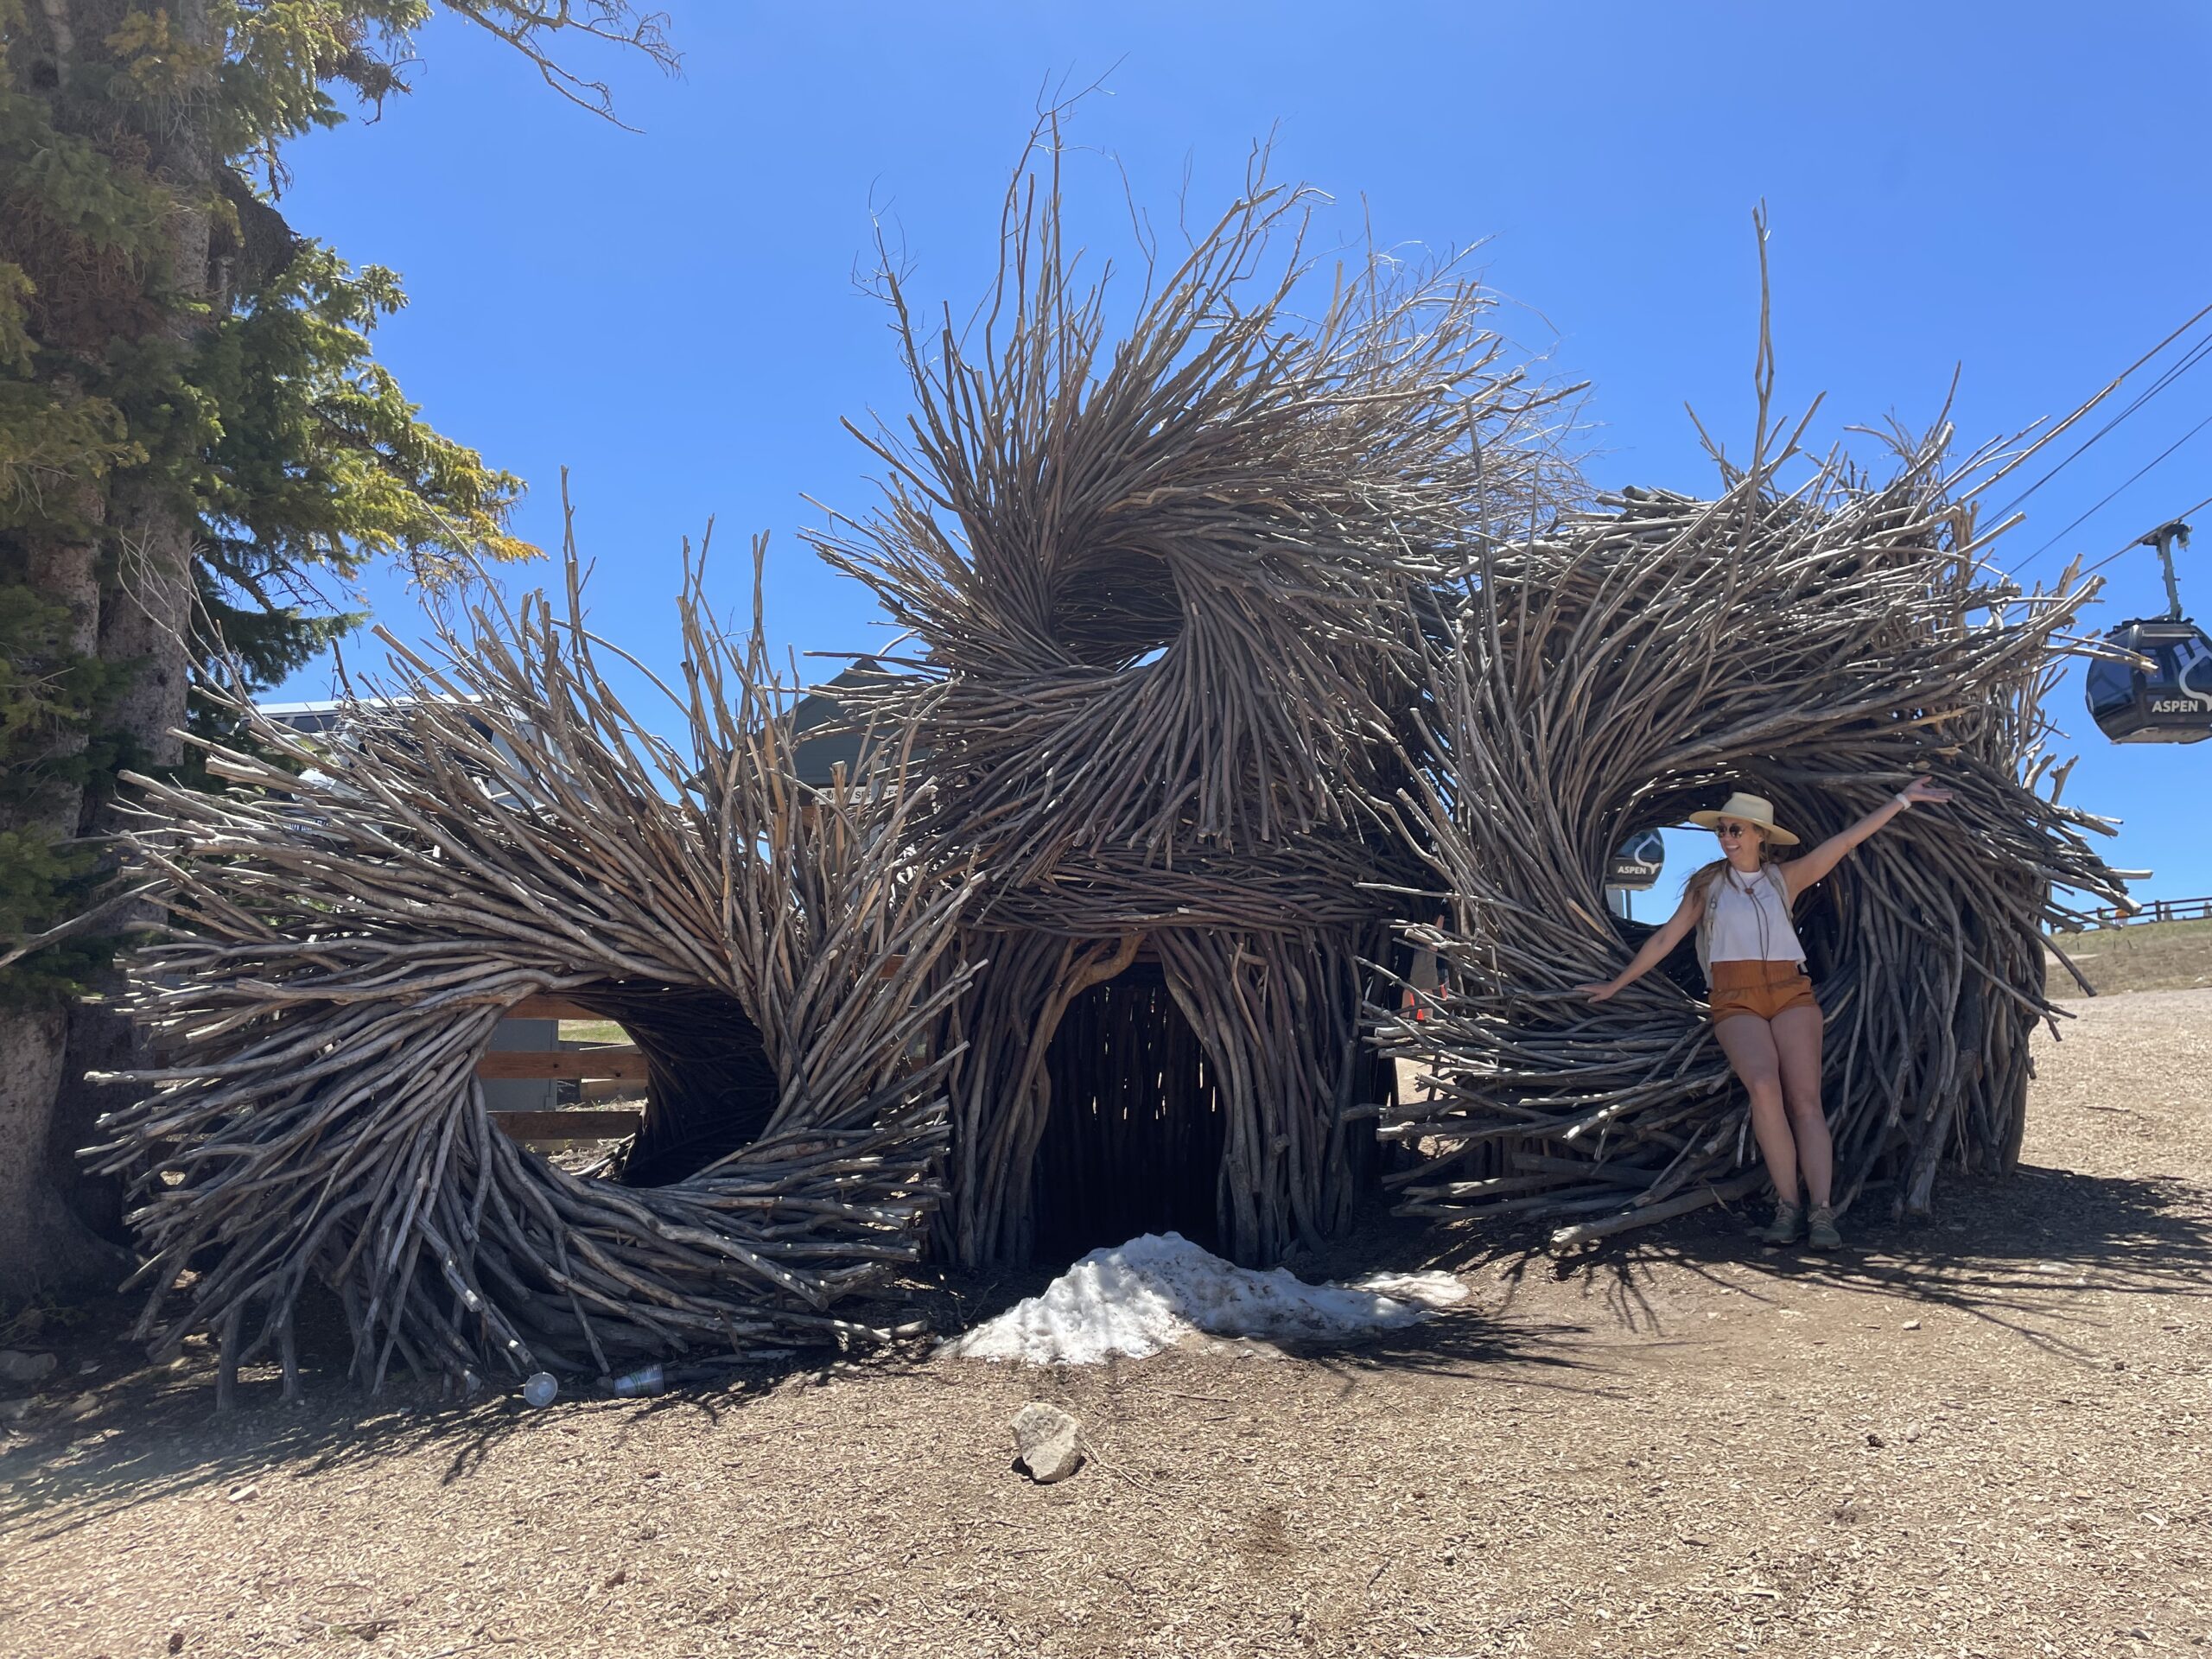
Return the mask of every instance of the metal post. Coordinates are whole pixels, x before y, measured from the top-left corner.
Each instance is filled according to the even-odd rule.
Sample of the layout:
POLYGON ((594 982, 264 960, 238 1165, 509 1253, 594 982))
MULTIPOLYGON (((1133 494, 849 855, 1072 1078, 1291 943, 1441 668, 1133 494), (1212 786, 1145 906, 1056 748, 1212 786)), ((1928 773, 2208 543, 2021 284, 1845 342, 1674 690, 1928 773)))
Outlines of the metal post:
POLYGON ((2171 546, 2177 539, 2184 549, 2190 545, 2190 528, 2186 523, 2177 520, 2168 522, 2146 533, 2137 544, 2155 546, 2161 561, 2169 603, 2167 620, 2180 620, 2183 616, 2171 546))

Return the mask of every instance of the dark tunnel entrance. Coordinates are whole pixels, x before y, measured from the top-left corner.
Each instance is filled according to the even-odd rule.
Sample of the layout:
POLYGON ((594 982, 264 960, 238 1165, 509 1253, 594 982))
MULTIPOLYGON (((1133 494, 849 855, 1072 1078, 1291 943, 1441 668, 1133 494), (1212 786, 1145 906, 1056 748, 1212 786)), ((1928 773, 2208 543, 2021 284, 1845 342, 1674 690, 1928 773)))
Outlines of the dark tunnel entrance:
POLYGON ((1197 1034, 1174 1001, 1160 964, 1141 959, 1115 978, 1081 994, 1067 1008, 1046 1053, 1051 1104, 1033 1166, 1034 1257, 1064 1264, 1097 1247, 1118 1244, 1143 1233, 1173 1230, 1211 1250, 1219 1246, 1218 1186, 1226 1128, 1210 1065, 1197 1034))
POLYGON ((646 1061, 646 1102, 641 1127, 613 1172, 622 1185, 658 1187, 680 1180, 759 1138, 775 1109, 780 1088, 756 1027, 741 1002, 721 989, 606 981, 563 994, 567 1000, 622 1027, 646 1061))

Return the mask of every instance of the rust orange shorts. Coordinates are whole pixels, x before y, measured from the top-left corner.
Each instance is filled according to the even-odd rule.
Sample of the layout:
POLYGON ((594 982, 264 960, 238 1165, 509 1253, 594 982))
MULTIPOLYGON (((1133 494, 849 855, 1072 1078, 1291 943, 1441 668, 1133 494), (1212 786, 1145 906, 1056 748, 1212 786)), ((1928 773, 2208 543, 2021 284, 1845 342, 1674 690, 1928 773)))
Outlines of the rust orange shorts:
POLYGON ((1726 961, 1711 963, 1709 1002, 1712 1019, 1716 1022, 1737 1014, 1752 1014, 1769 1021, 1788 1009, 1799 1007, 1818 1007, 1812 983, 1802 963, 1726 961))

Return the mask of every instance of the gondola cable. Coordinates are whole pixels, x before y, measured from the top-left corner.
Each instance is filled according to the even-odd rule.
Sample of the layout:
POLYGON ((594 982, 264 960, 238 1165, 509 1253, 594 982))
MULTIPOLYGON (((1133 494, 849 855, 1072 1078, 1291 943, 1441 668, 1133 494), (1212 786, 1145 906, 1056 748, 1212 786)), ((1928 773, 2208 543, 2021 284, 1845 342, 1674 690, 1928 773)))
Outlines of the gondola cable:
POLYGON ((1993 515, 1999 519, 2010 514, 2088 450, 2212 353, 2212 334, 2191 346, 2179 360, 2167 368, 2149 385, 2038 479, 2021 491, 1993 515))
MULTIPOLYGON (((2050 550, 2056 543, 2103 509, 2197 434, 2212 425, 2212 416, 2205 417, 2094 504, 2021 560, 2012 569, 2016 575, 2050 550)), ((2130 543, 2128 551, 2140 543, 2130 543)))
MULTIPOLYGON (((2212 333, 2196 343, 2073 450, 1989 518, 2003 520, 2095 443, 2212 353, 2212 333)), ((2010 473, 2094 407, 2212 310, 2209 304, 2170 334, 2042 439, 1967 493, 1976 496, 2010 473)), ((2212 421, 2209 416, 2133 474, 2118 487, 2003 574, 2015 578, 2054 545, 2107 505, 2212 421)))
MULTIPOLYGON (((2108 383, 2107 386, 2028 448, 1967 493, 1969 498, 1987 490, 2024 463, 2094 409, 2137 372, 2212 312, 2212 303, 2208 303, 2108 383)), ((2008 504, 2004 512, 2008 512, 2050 477, 2047 474, 2008 504)))
MULTIPOLYGON (((2139 537, 2083 569, 2078 575, 2082 578, 2094 575, 2145 544, 2145 538, 2139 537)), ((2212 496, 2209 496, 2175 514, 2170 522, 2186 522, 2197 513, 2212 505, 2212 496)))

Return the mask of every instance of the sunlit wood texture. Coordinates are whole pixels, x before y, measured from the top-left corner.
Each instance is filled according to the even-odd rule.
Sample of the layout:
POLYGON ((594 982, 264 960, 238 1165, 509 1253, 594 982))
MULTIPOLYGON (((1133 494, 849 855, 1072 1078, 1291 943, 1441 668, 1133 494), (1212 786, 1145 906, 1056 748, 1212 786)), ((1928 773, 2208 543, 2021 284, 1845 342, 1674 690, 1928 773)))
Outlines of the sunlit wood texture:
POLYGON ((884 275, 916 406, 903 431, 863 435, 888 468, 880 509, 817 540, 828 559, 860 577, 922 645, 923 688, 890 686, 884 695, 917 713, 941 790, 932 823, 991 849, 999 879, 1018 887, 1052 876, 1067 853, 1136 852, 1162 867, 1186 850, 1252 851, 1304 834, 1357 827, 1351 790, 1403 717, 1423 597, 1491 524, 1516 524, 1571 478, 1545 429, 1555 395, 1531 385, 1488 324, 1492 301, 1451 262, 1420 272, 1377 257, 1317 276, 1302 245, 1308 194, 1261 177, 1179 257, 1147 260, 1134 296, 1079 276, 1062 230, 1058 149, 1047 146, 1017 176, 1007 200, 998 281, 965 332, 917 319, 896 272, 884 275), (1123 297, 1135 308, 1118 339, 1108 326, 1123 297))
POLYGON ((1419 785, 1407 794, 1409 835, 1428 850, 1445 927, 1414 934, 1440 947, 1448 985, 1421 1017, 1376 1010, 1383 1049, 1434 1069, 1441 1100, 1385 1130, 1434 1154, 1400 1181, 1408 1213, 1552 1219, 1563 1247, 1764 1187, 1744 1098, 1711 1035, 1691 950, 1602 1006, 1568 989, 1617 973, 1645 931, 1608 918, 1601 886, 1607 853, 1636 830, 1674 823, 1739 787, 1764 796, 1809 844, 1847 825, 1922 772, 1960 792, 1955 804, 1909 811, 1857 851, 1797 912, 1827 1018, 1825 1094, 1837 1145, 1840 1208, 1875 1198, 1891 1211, 1925 1212, 1939 1168, 2003 1169, 2015 1160, 2022 1135, 2031 1027, 2048 1014, 2039 922, 2059 914, 2053 887, 2110 895, 2120 889, 2086 839, 2106 826, 2060 804, 2043 705, 2087 585, 2025 595, 1985 565, 1961 478, 1946 470, 1946 430, 1899 450, 1886 483, 1788 454, 1725 478, 1718 500, 1630 492, 1560 530, 1478 560, 1447 649, 1429 663, 1437 723, 1419 785), (1783 466, 1802 475, 1786 493, 1776 480, 1783 466))
POLYGON ((429 658, 394 645, 391 677, 353 708, 346 741, 314 747, 247 709, 251 736, 298 771, 225 749, 210 755, 223 794, 139 780, 151 816, 138 855, 168 880, 181 937, 142 953, 136 1007, 167 1058, 140 1103, 106 1120, 99 1164, 138 1179, 147 1333, 172 1348, 194 1327, 221 1333, 226 1368, 274 1351, 291 1368, 293 1312, 310 1281, 333 1287, 353 1329, 359 1375, 373 1385, 395 1357, 420 1371, 605 1371, 629 1354, 744 1356, 788 1341, 865 1333, 839 1318, 838 1301, 917 1254, 948 1135, 943 1060, 914 1058, 963 984, 953 961, 964 879, 932 860, 906 821, 927 798, 893 754, 842 797, 811 797, 794 783, 783 722, 790 701, 769 674, 757 620, 749 639, 723 637, 691 572, 681 601, 684 672, 658 725, 686 732, 679 750, 624 707, 587 632, 573 550, 565 601, 474 609, 429 658), (504 1010, 548 994, 630 1016, 657 1070, 758 1035, 777 1090, 741 1146, 681 1179, 646 1187, 569 1174, 499 1133, 472 1075, 504 1010), (685 1009, 717 1028, 684 1035, 685 1009))
POLYGON ((1364 885, 1406 874, 1405 849, 1364 804, 1404 781, 1394 761, 1421 692, 1421 630, 1437 620, 1435 590, 1489 532, 1552 512, 1575 477, 1554 443, 1557 393, 1531 383, 1489 324, 1491 302, 1453 260, 1417 268, 1360 251, 1335 271, 1315 269, 1305 243, 1311 194, 1268 182, 1257 157, 1243 194, 1174 254, 1148 254, 1122 286, 1079 264, 1062 226, 1062 150, 1048 129, 1018 170, 1005 202, 998 279, 964 327, 915 309, 893 260, 881 278, 912 385, 913 414, 898 430, 862 434, 888 470, 880 509, 817 538, 825 557, 864 581, 917 642, 907 677, 858 699, 912 725, 938 789, 922 822, 987 874, 970 957, 988 959, 957 1018, 950 1252, 963 1262, 1024 1255, 1032 1236, 1032 1166, 1050 1107, 1046 1055, 1062 1014, 1092 979, 1147 940, 1204 1045, 1230 1121, 1220 1184, 1220 1234, 1240 1259, 1267 1262, 1342 1224, 1352 1196, 1346 1082, 1370 933, 1391 902, 1364 885))

